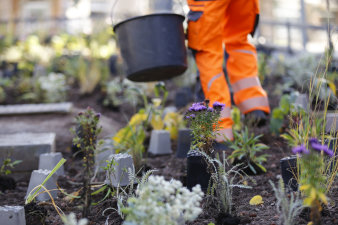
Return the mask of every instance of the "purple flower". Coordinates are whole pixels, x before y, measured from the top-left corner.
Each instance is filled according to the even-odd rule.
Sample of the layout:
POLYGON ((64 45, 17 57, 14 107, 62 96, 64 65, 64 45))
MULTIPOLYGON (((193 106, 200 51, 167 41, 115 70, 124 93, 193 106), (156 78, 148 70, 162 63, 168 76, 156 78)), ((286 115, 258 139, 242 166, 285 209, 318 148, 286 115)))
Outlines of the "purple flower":
POLYGON ((222 111, 225 106, 225 104, 220 103, 216 101, 213 103, 213 107, 214 109, 222 111))
POLYGON ((322 151, 326 154, 331 157, 334 155, 334 152, 330 149, 329 148, 327 145, 322 145, 318 143, 318 140, 317 143, 313 142, 310 142, 311 146, 314 150, 322 152, 320 151, 322 151))
POLYGON ((300 146, 297 146, 292 149, 292 152, 295 154, 309 154, 309 150, 307 149, 306 148, 302 143, 300 146))
POLYGON ((319 143, 318 139, 314 138, 311 138, 310 137, 309 142, 311 145, 315 143, 315 144, 319 144, 319 143))
POLYGON ((190 119, 190 116, 185 116, 185 119, 190 119))
POLYGON ((95 116, 96 119, 100 119, 101 115, 100 113, 97 113, 95 116))
POLYGON ((191 114, 190 117, 191 119, 196 117, 196 115, 195 114, 191 114))
POLYGON ((211 109, 210 107, 206 110, 209 112, 213 112, 214 111, 212 107, 211 109))
POLYGON ((193 103, 191 107, 189 109, 190 112, 198 112, 203 111, 207 109, 207 107, 202 104, 198 103, 193 103))

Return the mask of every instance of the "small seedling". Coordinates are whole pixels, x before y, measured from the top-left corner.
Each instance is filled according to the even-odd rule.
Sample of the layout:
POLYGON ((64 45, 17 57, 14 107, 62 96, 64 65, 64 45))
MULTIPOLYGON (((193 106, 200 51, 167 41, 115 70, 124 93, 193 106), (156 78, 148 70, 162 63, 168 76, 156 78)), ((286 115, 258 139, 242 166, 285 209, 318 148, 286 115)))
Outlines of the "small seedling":
POLYGON ((18 160, 12 161, 12 159, 8 157, 3 161, 3 163, 0 168, 0 176, 3 175, 8 175, 12 173, 12 171, 11 171, 14 167, 16 165, 22 162, 22 160, 18 160))
POLYGON ((267 154, 262 154, 258 156, 256 154, 261 152, 269 147, 261 143, 257 143, 262 135, 256 136, 255 138, 254 133, 250 135, 247 127, 245 127, 245 130, 240 132, 234 131, 234 140, 229 147, 234 150, 228 158, 233 161, 237 160, 241 163, 243 163, 243 166, 248 168, 255 174, 257 174, 255 167, 258 168, 264 172, 266 172, 266 168, 261 164, 266 161, 268 156, 267 154))

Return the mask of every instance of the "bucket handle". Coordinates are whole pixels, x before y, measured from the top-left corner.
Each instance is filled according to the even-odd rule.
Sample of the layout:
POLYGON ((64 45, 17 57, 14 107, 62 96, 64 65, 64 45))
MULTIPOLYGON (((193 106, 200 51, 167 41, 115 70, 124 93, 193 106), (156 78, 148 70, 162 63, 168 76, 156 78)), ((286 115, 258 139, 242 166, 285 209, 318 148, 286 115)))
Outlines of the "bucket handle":
MULTIPOLYGON (((119 0, 114 0, 111 10, 110 15, 111 21, 114 26, 113 19, 113 13, 116 6, 119 0)), ((181 6, 183 14, 184 12, 184 7, 183 0, 178 0, 178 1, 181 6)))
POLYGON ((114 0, 111 10, 110 15, 111 20, 112 24, 113 25, 114 25, 113 20, 113 12, 117 4, 117 2, 120 0, 114 0))

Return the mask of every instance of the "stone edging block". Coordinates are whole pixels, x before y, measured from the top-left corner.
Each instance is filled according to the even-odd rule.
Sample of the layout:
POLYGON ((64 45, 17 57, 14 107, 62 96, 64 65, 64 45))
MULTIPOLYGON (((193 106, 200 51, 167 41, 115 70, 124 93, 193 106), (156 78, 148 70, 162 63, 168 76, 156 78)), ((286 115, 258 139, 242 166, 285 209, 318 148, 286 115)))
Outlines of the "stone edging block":
MULTIPOLYGON (((48 170, 44 170, 40 169, 41 170, 35 170, 32 172, 30 180, 25 199, 27 198, 29 194, 34 188, 42 183, 49 174, 52 171, 48 170)), ((57 177, 55 173, 46 183, 44 186, 47 190, 50 190, 50 193, 54 199, 55 198, 57 197, 57 191, 53 189, 57 189, 56 182, 57 177)), ((50 196, 46 193, 42 193, 42 194, 37 195, 36 200, 39 201, 45 201, 50 200, 50 196)), ((39 190, 39 194, 40 193, 45 191, 46 190, 42 188, 39 190)), ((36 192, 34 190, 32 193, 36 192)))
POLYGON ((23 206, 9 206, 5 205, 7 206, 0 206, 0 221, 1 225, 26 225, 25 215, 25 211, 23 206))
POLYGON ((5 158, 9 157, 13 160, 22 160, 22 162, 16 166, 13 170, 15 172, 21 172, 30 171, 38 169, 39 161, 39 156, 44 153, 55 152, 55 133, 18 133, 12 134, 0 135, 0 164, 5 158))

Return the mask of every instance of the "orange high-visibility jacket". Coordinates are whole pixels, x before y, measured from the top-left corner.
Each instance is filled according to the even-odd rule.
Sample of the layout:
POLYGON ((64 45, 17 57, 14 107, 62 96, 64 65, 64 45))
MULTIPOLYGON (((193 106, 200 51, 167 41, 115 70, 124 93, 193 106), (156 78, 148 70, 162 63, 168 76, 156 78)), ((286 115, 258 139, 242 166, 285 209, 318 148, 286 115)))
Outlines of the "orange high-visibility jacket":
POLYGON ((255 47, 248 42, 247 36, 254 31, 257 21, 259 13, 259 5, 258 0, 187 0, 190 10, 188 17, 188 44, 190 48, 196 50, 195 58, 197 66, 199 70, 201 83, 205 98, 210 100, 211 104, 216 101, 227 104, 221 115, 219 137, 217 141, 225 140, 220 136, 225 135, 229 140, 233 138, 231 129, 233 122, 230 114, 231 102, 229 88, 223 73, 224 47, 227 55, 227 62, 226 66, 231 86, 234 92, 234 101, 237 107, 245 114, 255 110, 261 110, 270 114, 270 110, 266 92, 263 89, 258 78, 257 55, 255 47))

